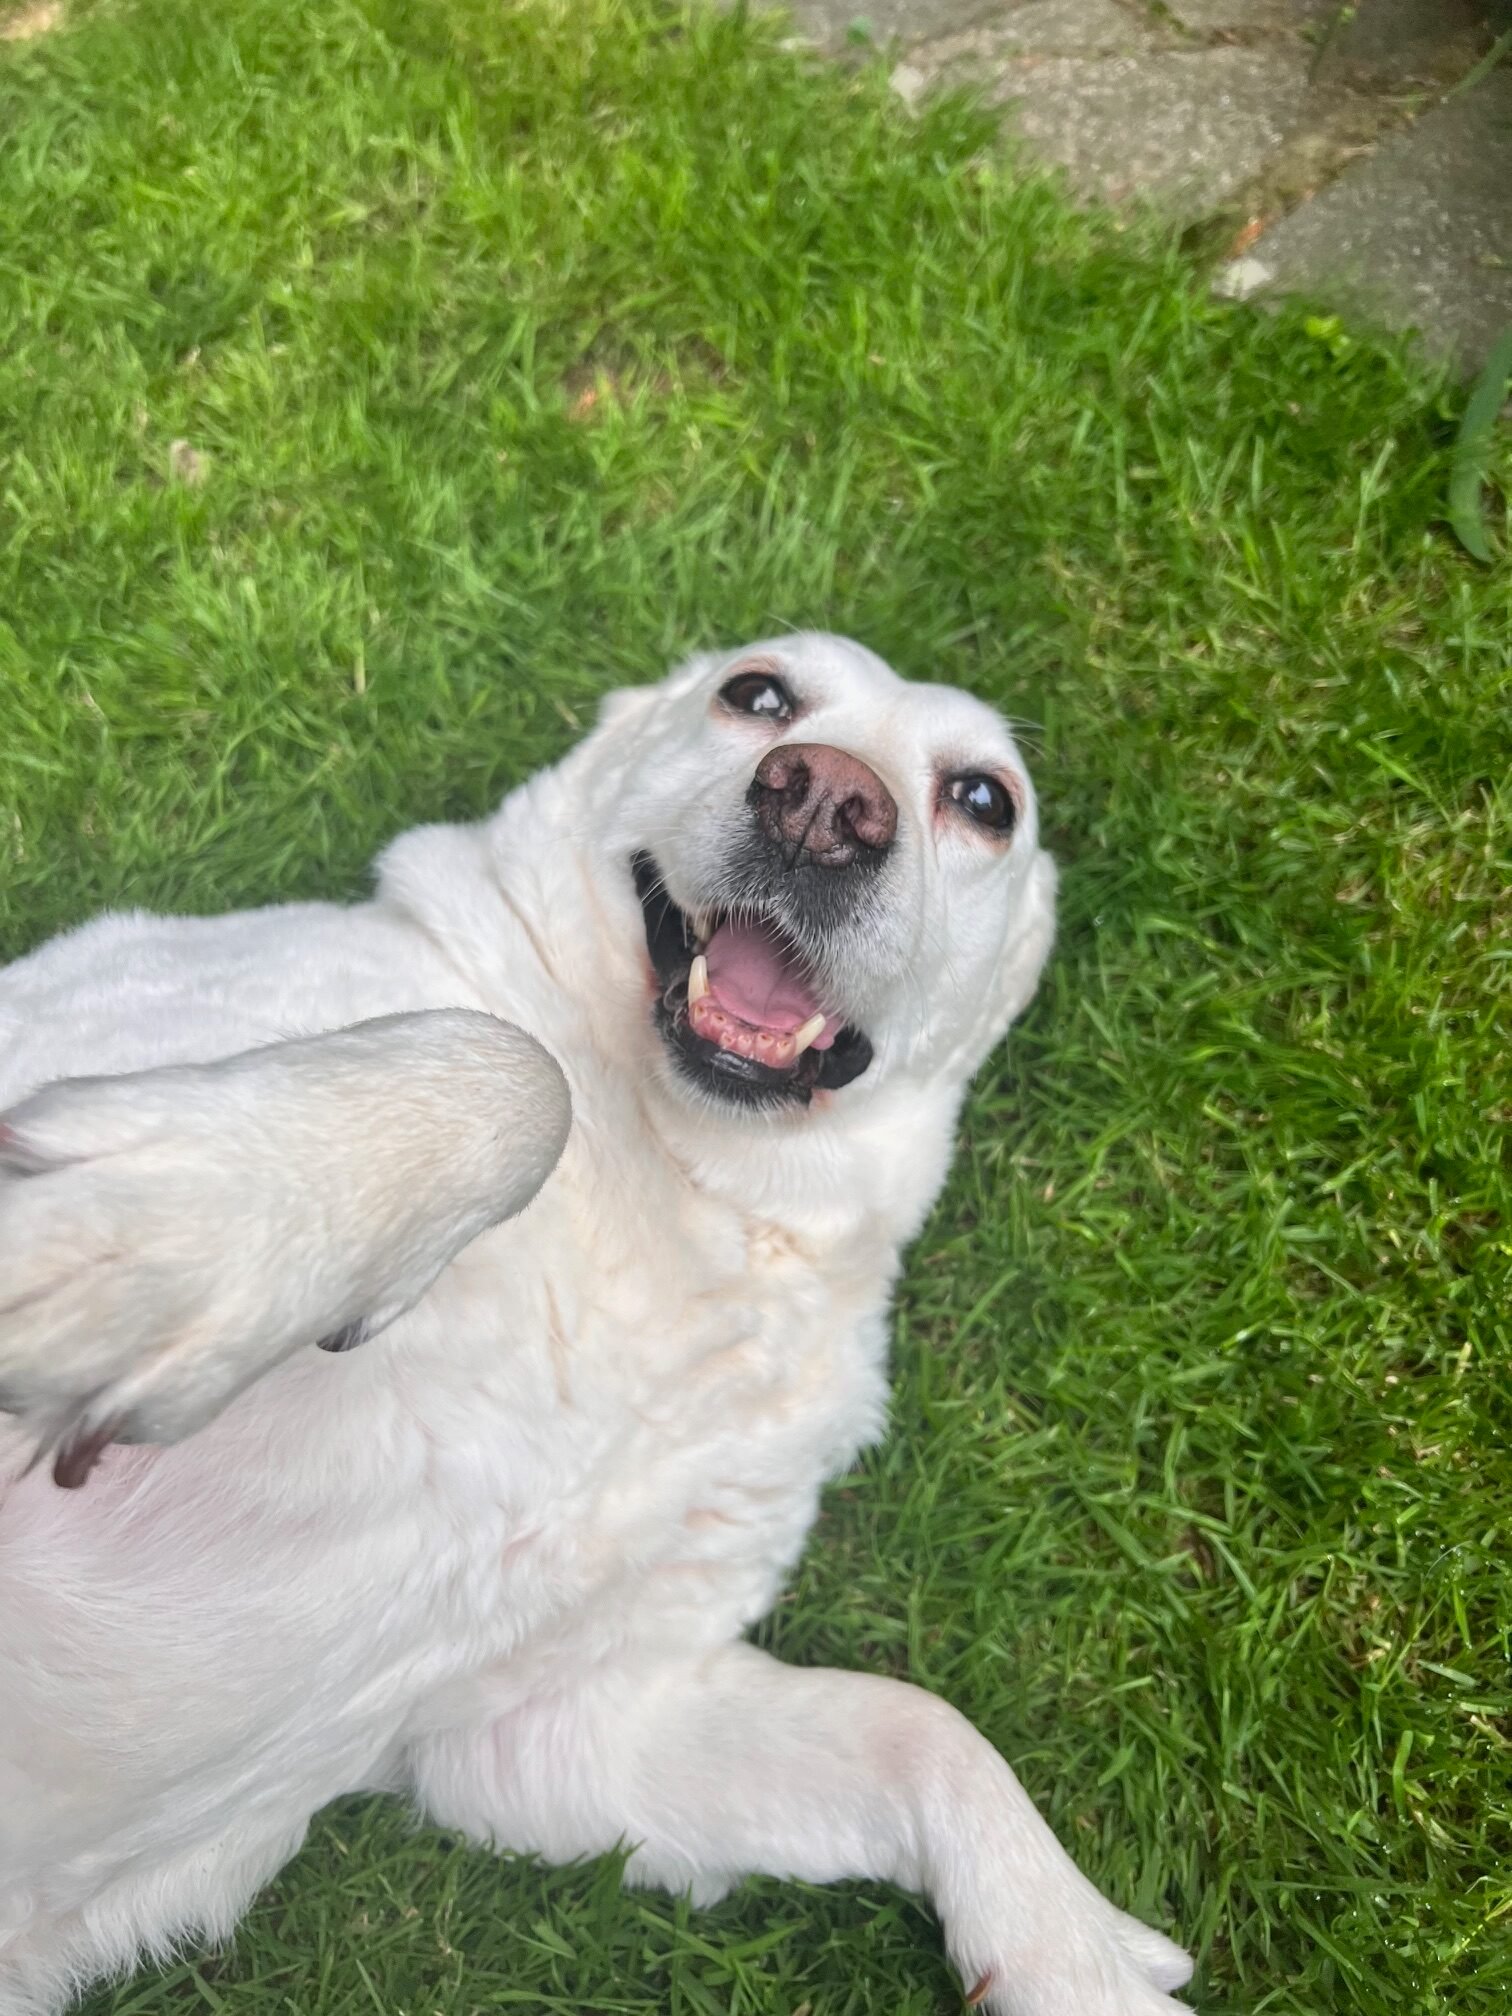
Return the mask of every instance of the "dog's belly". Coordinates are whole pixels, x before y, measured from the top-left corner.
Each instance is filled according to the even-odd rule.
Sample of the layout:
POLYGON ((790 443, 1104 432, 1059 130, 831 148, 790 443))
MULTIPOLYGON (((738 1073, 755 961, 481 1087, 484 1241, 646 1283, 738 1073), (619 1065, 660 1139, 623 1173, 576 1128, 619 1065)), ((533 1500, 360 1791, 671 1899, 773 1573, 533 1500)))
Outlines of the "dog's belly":
POLYGON ((425 1684, 453 1671, 417 1566, 434 1555, 433 1513, 419 1502, 353 1507, 272 1461, 277 1424, 253 1409, 235 1410, 199 1439, 169 1451, 117 1451, 86 1493, 62 1495, 40 1471, 11 1494, 0 1556, 0 1595, 8 1637, 0 1657, 7 1717, 0 1733, 0 1905, 19 1895, 21 1914, 63 1915, 131 1876, 229 1837, 284 1836, 332 1797, 367 1784, 425 1684))
POLYGON ((55 1913, 191 1844, 286 1829, 340 1793, 392 1780, 414 1735, 575 1685, 611 1661, 689 1656, 730 1639, 768 1609, 813 1517, 820 1488, 882 1425, 886 1264, 835 1270, 772 1230, 691 1224, 673 1208, 642 1218, 636 1258, 587 1254, 567 1235, 571 1201, 478 1241, 414 1315, 349 1359, 310 1353, 265 1381, 201 1435, 171 1451, 114 1451, 86 1493, 60 1494, 38 1473, 9 1502, 6 1610, 26 1637, 6 1686, 18 1709, 1 1749, 0 1893, 17 1884, 55 1913))

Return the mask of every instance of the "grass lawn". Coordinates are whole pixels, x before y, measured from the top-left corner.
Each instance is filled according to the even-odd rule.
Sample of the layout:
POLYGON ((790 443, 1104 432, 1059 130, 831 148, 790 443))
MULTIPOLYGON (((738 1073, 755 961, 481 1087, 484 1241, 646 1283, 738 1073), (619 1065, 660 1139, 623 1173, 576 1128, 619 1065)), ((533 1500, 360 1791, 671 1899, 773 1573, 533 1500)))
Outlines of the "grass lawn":
MULTIPOLYGON (((1503 2015, 1512 2001, 1512 1178, 1509 573, 1471 564, 1442 526, 1455 394, 1338 326, 1220 306, 1157 231, 1072 213, 1049 185, 1015 172, 960 105, 908 122, 881 79, 807 67, 768 29, 631 0, 507 6, 496 0, 151 0, 89 9, 0 53, 0 943, 7 956, 110 902, 204 909, 363 886, 364 863, 404 823, 480 812, 590 720, 597 695, 699 643, 818 623, 858 633, 907 670, 969 685, 1022 718, 1066 887, 1064 938, 1037 1006, 976 1088, 953 1184, 913 1258, 898 1311, 895 1427, 885 1448, 832 1492, 801 1575, 764 1634, 785 1656, 905 1672, 956 1701, 1001 1745, 1093 1877, 1202 1949, 1196 2001, 1209 2016, 1503 2015)), ((930 1918, 901 1896, 754 1885, 711 1914, 617 1891, 612 1868, 549 1872, 468 1852, 383 1807, 329 1813, 233 1945, 94 2000, 108 2012, 456 2016, 484 2010, 918 2016, 959 2006, 930 1918)))

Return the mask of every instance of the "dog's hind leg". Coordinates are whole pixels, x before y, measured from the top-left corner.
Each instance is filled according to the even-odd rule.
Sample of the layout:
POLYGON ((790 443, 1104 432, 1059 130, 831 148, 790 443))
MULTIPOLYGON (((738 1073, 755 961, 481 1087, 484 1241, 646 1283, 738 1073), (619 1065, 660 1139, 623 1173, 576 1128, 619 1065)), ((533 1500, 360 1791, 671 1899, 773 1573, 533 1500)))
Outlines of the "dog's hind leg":
POLYGON ((85 1902, 54 1915, 39 1910, 9 1920, 0 1898, 0 2016, 52 2016, 101 1979, 125 1975, 144 1959, 164 1966, 186 1949, 229 1942, 237 1922, 259 1890, 298 1852, 307 1831, 307 1819, 280 1825, 250 1824, 243 1830, 122 1873, 85 1902))
POLYGON ((910 1685, 856 1674, 794 1669, 741 1644, 683 1670, 619 1674, 592 1690, 515 1710, 477 1730, 431 1737, 413 1756, 415 1788, 429 1815, 478 1839, 559 1862, 629 1846, 628 1880, 716 1899, 747 1874, 764 1873, 815 1882, 872 1877, 926 1892, 943 1920, 948 1948, 973 2001, 999 2016, 1181 2016, 1167 1992, 1187 1980, 1191 1964, 1172 1942, 1115 1909, 1075 1868, 1002 1757, 948 1704, 910 1685))
POLYGON ((107 1441, 173 1442, 202 1425, 244 1387, 302 1345, 356 1343, 412 1306, 469 1240, 525 1207, 554 1167, 569 1131, 570 1101, 560 1068, 529 1035, 479 1012, 440 1010, 390 1016, 209 1063, 58 1082, 0 1115, 0 1408, 21 1415, 43 1443, 56 1445, 58 1482, 79 1483, 107 1441))

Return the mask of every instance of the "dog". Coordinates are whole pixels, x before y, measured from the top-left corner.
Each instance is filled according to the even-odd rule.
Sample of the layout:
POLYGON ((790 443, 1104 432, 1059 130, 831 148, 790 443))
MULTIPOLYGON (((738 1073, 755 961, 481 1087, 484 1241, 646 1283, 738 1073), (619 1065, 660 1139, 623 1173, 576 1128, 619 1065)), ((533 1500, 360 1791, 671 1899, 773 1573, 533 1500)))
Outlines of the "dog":
POLYGON ((0 972, 0 1915, 0 2012, 43 2016, 91 1981, 201 1938, 219 1940, 338 1794, 387 1790, 468 1839, 561 1862, 627 1848, 627 1880, 713 1900, 758 1871, 818 1883, 869 1876, 928 1893, 969 2000, 1000 2016, 1179 2016, 1187 1956, 1106 1900, 1074 1867, 1000 1755, 945 1701, 890 1678, 788 1667, 745 1642, 798 1558, 822 1488, 884 1429, 888 1305, 903 1253, 941 1187, 970 1078, 1032 996, 1053 940, 1056 884, 1026 766, 1003 720, 965 692, 905 681, 855 642, 805 633, 691 661, 659 684, 613 693, 588 737, 480 824, 420 827, 388 847, 368 903, 291 905, 206 920, 108 914, 0 972))

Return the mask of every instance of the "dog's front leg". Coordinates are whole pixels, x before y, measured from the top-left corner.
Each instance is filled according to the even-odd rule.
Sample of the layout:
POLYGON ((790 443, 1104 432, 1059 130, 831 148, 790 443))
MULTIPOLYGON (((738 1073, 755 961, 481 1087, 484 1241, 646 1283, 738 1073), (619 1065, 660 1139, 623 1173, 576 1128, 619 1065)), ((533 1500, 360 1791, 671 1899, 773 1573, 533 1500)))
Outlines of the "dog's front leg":
POLYGON ((477 1012, 450 1010, 392 1016, 206 1064, 58 1082, 0 1116, 0 1408, 20 1414, 57 1453, 58 1481, 79 1483, 108 1440, 175 1441, 202 1425, 244 1387, 299 1347, 360 1341, 414 1304, 463 1245, 528 1204, 561 1155, 571 1116, 566 1084, 554 1060, 524 1032, 477 1012))
POLYGON ((489 1842, 563 1861, 630 1845, 629 1879, 713 1900, 747 1874, 765 1873, 816 1882, 872 1877, 927 1893, 943 1920, 948 1949, 972 2001, 1001 2016, 1182 2016, 1167 1992, 1188 1980, 1191 1964, 1173 1943, 1114 1908, 1075 1868, 1001 1756, 949 1705, 915 1687, 860 1674, 792 1669, 749 1647, 734 1645, 690 1671, 630 1680, 503 1715, 480 1731, 434 1737, 416 1752, 413 1774, 420 1797, 434 1818, 489 1842))

